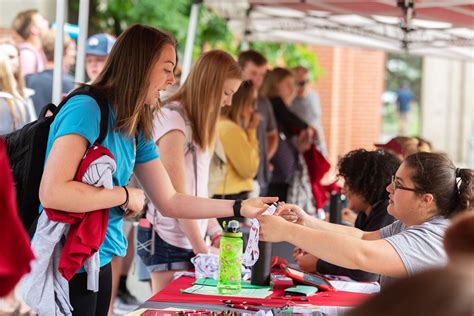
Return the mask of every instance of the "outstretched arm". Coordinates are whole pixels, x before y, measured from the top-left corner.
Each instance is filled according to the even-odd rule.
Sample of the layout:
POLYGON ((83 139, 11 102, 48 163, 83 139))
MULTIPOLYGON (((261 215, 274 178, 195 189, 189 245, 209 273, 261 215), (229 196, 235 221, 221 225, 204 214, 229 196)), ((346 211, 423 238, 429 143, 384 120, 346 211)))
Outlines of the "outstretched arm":
POLYGON ((400 277, 408 275, 406 269, 401 259, 395 249, 386 241, 382 239, 374 240, 365 240, 341 233, 330 231, 323 231, 291 223, 278 216, 265 216, 259 215, 258 219, 261 225, 260 232, 262 240, 276 242, 285 241, 289 242, 321 259, 339 266, 351 269, 357 269, 378 274, 395 277, 400 277))
MULTIPOLYGON (((235 201, 229 200, 221 200, 196 197, 176 192, 172 184, 167 172, 160 159, 155 159, 142 164, 135 165, 135 173, 150 199, 162 212, 163 216, 188 219, 211 218, 228 217, 233 216, 233 206, 235 201)), ((241 213, 242 216, 252 218, 256 216, 258 212, 267 207, 267 203, 277 202, 278 198, 274 197, 259 198, 249 199, 242 202, 241 213)))
POLYGON ((310 215, 303 210, 297 205, 293 204, 280 203, 276 215, 279 215, 289 221, 317 230, 334 232, 354 237, 360 239, 371 240, 380 239, 380 235, 378 231, 372 232, 366 232, 354 227, 326 222, 318 219, 310 215))

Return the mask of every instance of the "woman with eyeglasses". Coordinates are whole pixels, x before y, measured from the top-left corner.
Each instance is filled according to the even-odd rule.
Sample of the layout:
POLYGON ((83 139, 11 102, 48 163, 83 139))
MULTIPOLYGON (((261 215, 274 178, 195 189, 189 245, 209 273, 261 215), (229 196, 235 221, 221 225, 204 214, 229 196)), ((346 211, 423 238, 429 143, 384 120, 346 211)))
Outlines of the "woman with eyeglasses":
POLYGON ((444 234, 452 216, 464 211, 472 211, 474 207, 473 188, 473 170, 456 168, 452 162, 444 155, 433 153, 420 152, 407 157, 400 166, 386 189, 389 195, 388 213, 395 217, 398 221, 377 231, 368 232, 355 228, 323 222, 308 215, 296 205, 282 205, 279 210, 279 216, 258 216, 261 226, 261 239, 274 242, 287 241, 328 262, 351 269, 357 269, 380 274, 382 287, 395 278, 409 276, 426 269, 446 265, 447 257, 443 245, 444 234))

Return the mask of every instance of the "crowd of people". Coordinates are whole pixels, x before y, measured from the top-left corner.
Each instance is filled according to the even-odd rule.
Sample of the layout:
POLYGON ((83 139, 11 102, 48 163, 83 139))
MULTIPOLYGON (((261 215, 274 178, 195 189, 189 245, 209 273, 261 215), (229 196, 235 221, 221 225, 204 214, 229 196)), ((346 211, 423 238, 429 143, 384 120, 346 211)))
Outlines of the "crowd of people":
MULTIPOLYGON (((345 154, 337 164, 338 183, 348 204, 343 213, 344 225, 333 224, 313 216, 312 208, 320 208, 325 192, 313 188, 321 185, 311 171, 319 166, 311 157, 318 152, 323 158, 328 154, 321 122, 321 111, 317 94, 309 88, 309 70, 301 65, 294 68, 269 67, 266 57, 254 50, 242 51, 237 59, 221 49, 204 52, 195 62, 188 76, 178 88, 175 76, 177 64, 176 42, 172 34, 152 27, 137 24, 128 28, 117 39, 107 34, 95 34, 88 39, 86 51, 87 83, 74 83, 72 75, 75 41, 64 35, 62 88, 64 96, 78 87, 88 86, 107 98, 109 110, 107 133, 100 144, 111 152, 116 165, 112 189, 97 188, 74 180, 85 152, 97 143, 101 126, 101 111, 96 100, 86 94, 71 97, 56 116, 49 131, 44 171, 38 193, 42 209, 53 209, 76 213, 87 213, 108 208, 106 231, 99 249, 98 291, 89 290, 88 275, 82 268, 68 281, 68 297, 73 315, 112 315, 116 306, 133 308, 140 304, 127 288, 127 277, 133 260, 136 268, 148 272, 140 279, 148 280, 154 293, 168 286, 176 272, 192 268, 191 258, 198 254, 218 253, 223 222, 233 218, 259 218, 261 239, 272 242, 287 241, 296 246, 293 255, 300 268, 309 272, 341 276, 357 281, 380 281, 383 290, 379 297, 353 311, 353 315, 363 315, 362 307, 376 315, 390 293, 419 280, 430 279, 429 269, 437 268, 458 277, 455 269, 473 257, 472 245, 458 239, 473 237, 464 230, 472 230, 472 218, 463 214, 473 209, 473 170, 456 168, 444 154, 434 153, 430 143, 420 137, 397 137, 385 144, 374 144, 378 149, 356 149, 345 154), (280 200, 276 216, 261 215, 267 204, 280 200), (454 223, 445 235, 453 217, 454 223)), ((51 99, 55 33, 37 10, 28 10, 17 15, 12 26, 22 39, 21 44, 7 38, 0 39, 0 135, 8 134, 37 119, 51 99)), ((0 310, 13 311, 19 306, 13 290, 0 303, 0 310)), ((22 313, 29 308, 22 302, 22 313)), ((36 312, 43 306, 31 306, 36 312)))

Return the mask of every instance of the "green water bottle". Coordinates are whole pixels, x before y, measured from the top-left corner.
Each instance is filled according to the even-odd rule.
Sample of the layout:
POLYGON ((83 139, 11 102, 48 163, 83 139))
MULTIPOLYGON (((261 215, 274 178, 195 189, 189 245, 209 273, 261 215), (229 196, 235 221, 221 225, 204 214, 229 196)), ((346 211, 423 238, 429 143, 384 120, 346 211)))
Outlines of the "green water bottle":
POLYGON ((238 221, 232 220, 226 226, 224 222, 224 234, 220 242, 219 265, 219 277, 217 287, 219 294, 238 294, 241 290, 241 267, 243 248, 242 232, 240 230, 240 225, 238 221))

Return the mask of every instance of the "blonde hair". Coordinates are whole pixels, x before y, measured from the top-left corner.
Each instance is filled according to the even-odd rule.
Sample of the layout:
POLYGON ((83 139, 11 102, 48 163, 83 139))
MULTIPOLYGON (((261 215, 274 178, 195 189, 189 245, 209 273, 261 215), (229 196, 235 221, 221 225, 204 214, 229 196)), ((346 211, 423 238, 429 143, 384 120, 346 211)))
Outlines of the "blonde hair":
POLYGON ((139 24, 135 24, 130 27, 119 36, 108 57, 105 66, 91 86, 103 91, 113 105, 116 112, 116 122, 114 129, 122 132, 129 137, 136 135, 139 127, 147 140, 152 139, 153 131, 153 112, 160 109, 158 106, 145 104, 150 82, 151 72, 155 63, 159 60, 161 52, 166 45, 176 46, 176 41, 172 35, 156 28, 139 24))
POLYGON ((233 96, 232 101, 232 105, 221 110, 221 114, 239 125, 240 125, 244 118, 244 128, 246 128, 249 122, 249 117, 244 117, 245 110, 255 104, 256 90, 254 85, 251 80, 243 81, 239 88, 233 96))
POLYGON ((177 92, 168 99, 167 103, 177 101, 182 104, 187 114, 192 126, 193 136, 193 140, 204 150, 212 146, 215 138, 216 125, 220 114, 221 101, 224 87, 224 82, 228 79, 241 79, 241 71, 239 65, 233 57, 224 51, 218 50, 212 50, 200 56, 193 66, 187 79, 177 92))
POLYGON ((16 107, 14 102, 23 102, 23 99, 20 94, 17 90, 15 79, 13 73, 9 64, 8 58, 2 53, 0 53, 0 91, 8 93, 13 96, 13 99, 5 98, 8 108, 12 117, 13 127, 14 131, 16 128, 18 123, 25 120, 26 113, 23 107, 16 107))
POLYGON ((14 72, 13 73, 17 86, 17 90, 23 99, 25 96, 25 83, 23 74, 21 68, 21 62, 19 54, 19 51, 15 43, 12 38, 8 37, 3 37, 5 38, 0 38, 0 46, 4 45, 8 45, 14 47, 17 52, 17 54, 19 65, 18 69, 14 72))
MULTIPOLYGON (((56 35, 56 31, 53 29, 49 29, 44 35, 42 38, 42 43, 44 52, 48 61, 54 61, 55 41, 56 35)), ((63 57, 66 51, 66 50, 71 43, 72 41, 71 37, 68 34, 64 33, 63 44, 63 57)))
POLYGON ((293 77, 293 74, 286 68, 277 67, 270 71, 266 75, 261 89, 261 93, 266 96, 270 98, 275 97, 279 97, 280 93, 278 87, 278 85, 281 81, 290 76, 293 77))

